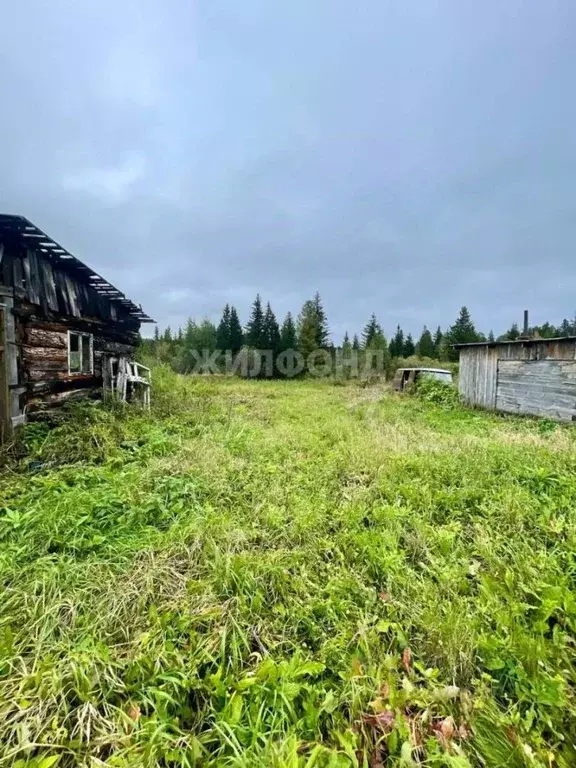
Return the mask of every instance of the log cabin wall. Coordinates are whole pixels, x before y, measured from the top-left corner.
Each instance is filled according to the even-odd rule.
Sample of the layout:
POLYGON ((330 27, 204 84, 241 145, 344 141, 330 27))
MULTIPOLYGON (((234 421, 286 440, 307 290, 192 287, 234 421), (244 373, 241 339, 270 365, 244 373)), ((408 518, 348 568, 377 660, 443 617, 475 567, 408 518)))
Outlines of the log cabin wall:
POLYGON ((140 323, 121 302, 99 294, 90 283, 80 263, 56 265, 44 254, 0 233, 0 293, 10 302, 14 331, 9 351, 11 360, 18 373, 11 382, 12 410, 12 425, 19 423, 24 415, 33 417, 38 411, 80 397, 100 397, 103 390, 103 365, 107 357, 121 355, 132 356, 137 343, 140 323), (70 372, 69 332, 89 335, 91 357, 90 372, 70 372))

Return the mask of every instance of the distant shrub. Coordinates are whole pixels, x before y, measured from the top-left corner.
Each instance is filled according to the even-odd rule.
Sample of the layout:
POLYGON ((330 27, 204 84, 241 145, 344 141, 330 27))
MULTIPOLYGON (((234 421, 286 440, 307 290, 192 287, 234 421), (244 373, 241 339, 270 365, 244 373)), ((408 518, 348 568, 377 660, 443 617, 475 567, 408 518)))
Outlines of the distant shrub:
POLYGON ((458 392, 453 384, 436 379, 429 376, 420 376, 417 381, 416 386, 416 395, 425 401, 439 405, 445 408, 456 408, 460 403, 458 392))

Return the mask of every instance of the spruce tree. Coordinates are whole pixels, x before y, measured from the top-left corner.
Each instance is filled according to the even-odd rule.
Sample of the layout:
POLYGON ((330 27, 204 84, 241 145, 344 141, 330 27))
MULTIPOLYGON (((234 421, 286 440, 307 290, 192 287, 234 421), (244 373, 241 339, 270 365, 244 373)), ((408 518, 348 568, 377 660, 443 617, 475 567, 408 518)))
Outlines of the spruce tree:
POLYGON ((417 345, 417 354, 421 357, 433 358, 435 355, 435 346, 430 332, 425 325, 417 345))
POLYGON ((478 341, 478 334, 476 330, 467 307, 463 306, 455 323, 450 328, 447 334, 451 344, 455 344, 472 343, 478 341))
POLYGON ((375 335, 380 332, 382 334, 382 330, 377 320, 376 315, 372 313, 371 317, 367 324, 366 324, 362 333, 362 344, 364 349, 369 348, 375 335))
POLYGON ((505 337, 508 340, 516 340, 520 335, 519 327, 517 323, 513 323, 510 329, 506 332, 505 337))
POLYGON ((488 342, 494 342, 495 340, 493 330, 490 330, 488 337, 488 342))
POLYGON ((354 334, 352 344, 352 349, 357 352, 360 348, 360 343, 357 334, 354 334))
POLYGON ((438 326, 436 332, 434 336, 434 356, 439 359, 441 354, 443 337, 443 333, 440 326, 438 326))
POLYGON ((402 357, 404 349, 404 334, 400 326, 398 325, 394 336, 391 340, 389 345, 389 349, 391 357, 402 357))
POLYGON ((385 373, 389 366, 390 356, 388 344, 382 329, 376 320, 376 328, 368 344, 364 347, 365 351, 365 365, 369 366, 369 369, 381 373, 385 373), (378 352, 377 358, 372 353, 378 352), (383 368, 378 368, 380 364, 383 368))
POLYGON ((210 353, 214 352, 217 348, 217 327, 208 318, 204 318, 196 330, 196 349, 201 350, 205 350, 210 353))
POLYGON ((346 330, 341 348, 344 355, 346 358, 352 349, 352 345, 349 338, 348 332, 346 330))
POLYGON ((243 336, 243 332, 236 308, 233 306, 230 307, 229 330, 229 348, 234 356, 241 350, 244 341, 243 336))
POLYGON ((246 331, 246 340, 248 345, 255 349, 265 349, 266 340, 264 334, 264 314, 262 308, 261 296, 258 293, 253 304, 251 314, 246 331))
POLYGON ((329 343, 329 333, 326 315, 322 304, 319 292, 316 292, 313 301, 316 317, 317 326, 316 331, 316 344, 318 349, 327 348, 329 343))
POLYGON ((318 339, 319 335, 318 328, 318 318, 317 309, 314 301, 307 300, 303 306, 298 321, 298 349, 305 359, 314 351, 318 348, 318 339))
POLYGON ((271 375, 275 375, 277 369, 275 364, 276 358, 281 350, 281 339, 279 325, 268 301, 264 316, 263 325, 263 333, 265 341, 265 345, 264 349, 268 350, 272 352, 272 368, 268 373, 271 375))
POLYGON ((155 325, 154 330, 154 341, 157 342, 159 341, 160 337, 158 325, 155 325))
POLYGON ((407 358, 413 356, 415 352, 415 346, 412 337, 409 332, 404 341, 403 350, 403 357, 407 358))
POLYGON ((449 329, 446 334, 445 343, 447 356, 451 360, 458 360, 458 350, 453 349, 451 345, 458 344, 472 343, 479 341, 479 335, 476 330, 467 307, 463 306, 455 323, 449 329))
POLYGON ((172 335, 170 326, 168 326, 165 331, 163 336, 163 340, 167 343, 171 343, 172 341, 172 335))
POLYGON ((297 344, 297 338, 296 327, 291 313, 288 312, 283 322, 280 335, 281 337, 281 351, 296 350, 297 344))
POLYGON ((184 346, 189 349, 196 349, 196 338, 197 326, 195 322, 192 318, 189 318, 187 322, 185 331, 184 336, 184 346))
POLYGON ((217 330, 217 349, 224 351, 230 348, 230 318, 231 312, 229 304, 226 304, 219 324, 217 330))

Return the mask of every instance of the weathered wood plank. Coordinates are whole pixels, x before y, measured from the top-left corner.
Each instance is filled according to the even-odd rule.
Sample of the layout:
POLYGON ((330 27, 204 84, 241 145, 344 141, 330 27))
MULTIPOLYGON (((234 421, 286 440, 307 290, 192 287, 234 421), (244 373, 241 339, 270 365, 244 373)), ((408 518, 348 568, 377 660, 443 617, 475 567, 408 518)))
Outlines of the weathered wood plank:
POLYGON ((29 273, 27 283, 27 288, 30 299, 34 304, 41 305, 42 301, 41 283, 40 279, 38 261, 38 256, 33 250, 29 250, 27 255, 29 266, 29 273))
POLYGON ((56 292, 54 276, 52 265, 45 259, 40 262, 42 277, 43 288, 47 303, 50 310, 57 312, 59 307, 56 292))
POLYGON ((507 412, 528 414, 563 420, 572 420, 576 415, 576 381, 574 377, 576 370, 576 362, 572 360, 503 360, 499 361, 496 403, 498 409, 507 412))

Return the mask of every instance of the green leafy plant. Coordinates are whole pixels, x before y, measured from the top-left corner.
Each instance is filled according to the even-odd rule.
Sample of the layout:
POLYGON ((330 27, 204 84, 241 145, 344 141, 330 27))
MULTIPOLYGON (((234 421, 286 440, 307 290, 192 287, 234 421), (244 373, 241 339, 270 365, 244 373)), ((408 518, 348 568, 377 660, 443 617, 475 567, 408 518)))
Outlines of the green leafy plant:
POLYGON ((574 639, 576 632, 573 556, 576 545, 576 454, 573 430, 542 431, 538 422, 470 411, 429 398, 399 398, 380 388, 339 387, 315 379, 286 382, 176 376, 166 365, 154 368, 153 410, 102 405, 75 407, 57 427, 30 424, 25 433, 26 453, 9 457, 0 481, 0 765, 77 767, 81 766, 221 768, 261 766, 301 768, 433 766, 443 768, 493 767, 568 768, 576 763, 574 639))

